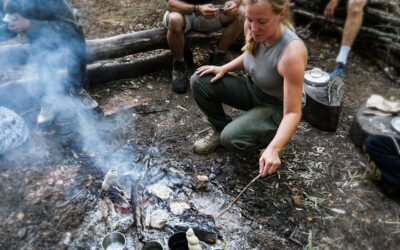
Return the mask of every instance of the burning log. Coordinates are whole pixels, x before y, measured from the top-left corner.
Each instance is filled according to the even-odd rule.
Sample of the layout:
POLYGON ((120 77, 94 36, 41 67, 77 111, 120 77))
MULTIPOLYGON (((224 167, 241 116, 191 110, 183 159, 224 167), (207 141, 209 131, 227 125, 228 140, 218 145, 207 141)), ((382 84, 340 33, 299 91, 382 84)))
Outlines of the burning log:
POLYGON ((142 223, 141 222, 141 213, 139 195, 138 191, 138 187, 137 183, 136 183, 131 186, 131 204, 133 216, 134 224, 136 225, 137 229, 137 230, 141 230, 143 227, 142 223))

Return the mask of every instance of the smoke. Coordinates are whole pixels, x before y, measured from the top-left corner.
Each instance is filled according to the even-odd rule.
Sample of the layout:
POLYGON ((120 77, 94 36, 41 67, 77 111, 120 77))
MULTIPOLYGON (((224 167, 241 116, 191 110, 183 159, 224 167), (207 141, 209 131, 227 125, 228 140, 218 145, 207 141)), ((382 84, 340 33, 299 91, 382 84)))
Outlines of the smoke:
MULTIPOLYGON (((26 49, 21 53, 1 53, 9 47, 11 52, 10 44, 0 44, 0 54, 7 55, 0 58, 0 68, 3 72, 0 76, 0 106, 4 106, 15 111, 26 119, 32 130, 37 130, 35 123, 37 115, 44 104, 51 106, 51 111, 56 114, 54 126, 60 128, 59 136, 67 136, 73 139, 72 145, 91 157, 95 165, 104 172, 111 168, 117 168, 121 165, 129 166, 130 170, 135 164, 125 164, 135 161, 135 152, 132 147, 127 146, 123 138, 117 138, 125 133, 129 132, 133 117, 127 114, 117 115, 110 119, 103 118, 93 110, 89 110, 81 99, 71 95, 71 88, 80 89, 83 83, 85 72, 85 45, 82 34, 78 28, 68 21, 59 21, 64 17, 55 17, 51 20, 45 20, 34 16, 43 13, 59 13, 61 8, 66 6, 57 6, 56 2, 65 3, 65 1, 48 1, 47 6, 32 6, 37 1, 23 0, 8 0, 9 8, 4 9, 12 9, 12 14, 17 13, 31 20, 30 30, 23 34, 19 34, 16 41, 23 43, 26 49), (26 63, 18 68, 14 66, 10 67, 10 62, 26 63), (12 5, 13 1, 26 3, 24 8, 18 5, 12 5)), ((35 155, 30 155, 34 159, 44 159, 48 150, 54 151, 53 143, 32 133, 29 143, 24 147, 33 147, 40 144, 40 150, 24 150, 35 155)), ((4 14, 1 7, 0 18, 3 18, 4 14)))

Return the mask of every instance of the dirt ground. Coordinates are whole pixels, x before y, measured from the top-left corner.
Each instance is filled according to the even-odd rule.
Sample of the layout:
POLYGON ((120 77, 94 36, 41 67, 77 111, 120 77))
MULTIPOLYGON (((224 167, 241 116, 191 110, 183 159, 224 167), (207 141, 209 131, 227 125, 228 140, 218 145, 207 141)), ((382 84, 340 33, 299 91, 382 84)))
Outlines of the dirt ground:
MULTIPOLYGON (((372 94, 400 97, 399 84, 389 81, 374 63, 352 53, 349 59, 345 80, 346 86, 341 115, 336 132, 324 132, 303 121, 299 125, 297 133, 289 144, 282 159, 283 163, 277 174, 267 179, 257 181, 237 203, 246 224, 253 229, 244 239, 251 249, 397 249, 400 242, 400 218, 399 201, 386 197, 370 179, 365 156, 349 139, 349 132, 358 106, 372 94), (292 197, 297 197, 299 202, 294 202, 292 197)), ((132 145, 139 162, 145 155, 150 146, 158 148, 164 161, 172 162, 190 175, 194 173, 207 175, 223 192, 234 198, 258 172, 257 155, 244 157, 227 152, 222 148, 209 155, 201 156, 192 153, 190 145, 207 133, 207 125, 202 119, 203 115, 195 103, 190 92, 183 95, 174 94, 170 89, 170 72, 162 71, 148 75, 91 87, 90 92, 99 103, 108 120, 101 128, 111 138, 117 138, 109 143, 117 147, 132 145)), ((55 135, 43 135, 34 129, 35 144, 29 143, 19 152, 14 152, 0 160, 0 196, 2 200, 0 207, 0 249, 63 249, 66 236, 72 238, 81 233, 76 231, 87 213, 94 207, 97 192, 94 187, 84 202, 69 210, 59 207, 60 201, 68 200, 91 179, 101 179, 104 174, 102 170, 93 168, 92 156, 65 146, 70 144, 55 135)), ((160 27, 164 6, 164 0, 99 0, 73 1, 72 3, 79 9, 87 38, 99 38, 156 27, 160 27)), ((309 51, 309 67, 328 69, 333 65, 339 44, 336 39, 326 37, 324 33, 312 34, 302 27, 298 27, 298 32, 305 41, 309 51)), ((95 249, 87 244, 76 249, 95 249)), ((240 112, 227 107, 228 111, 236 115, 240 112)), ((26 117, 34 117, 37 111, 29 113, 26 117)))

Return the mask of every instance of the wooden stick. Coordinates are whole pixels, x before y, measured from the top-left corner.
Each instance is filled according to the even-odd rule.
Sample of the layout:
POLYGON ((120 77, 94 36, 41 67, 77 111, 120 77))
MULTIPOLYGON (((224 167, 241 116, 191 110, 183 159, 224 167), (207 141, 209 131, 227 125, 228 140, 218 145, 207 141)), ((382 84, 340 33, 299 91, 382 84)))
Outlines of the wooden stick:
POLYGON ((229 206, 220 213, 216 218, 217 220, 220 217, 232 207, 232 206, 240 197, 249 187, 252 184, 258 179, 261 177, 261 174, 258 175, 252 180, 250 182, 236 197, 229 205, 229 206))

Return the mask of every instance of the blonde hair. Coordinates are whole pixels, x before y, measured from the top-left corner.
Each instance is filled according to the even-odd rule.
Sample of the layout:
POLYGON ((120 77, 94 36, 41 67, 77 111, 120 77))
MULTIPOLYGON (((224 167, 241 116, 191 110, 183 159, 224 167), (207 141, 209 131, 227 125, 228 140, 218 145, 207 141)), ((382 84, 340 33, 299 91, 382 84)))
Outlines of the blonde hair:
MULTIPOLYGON (((245 5, 252 4, 261 3, 268 4, 276 15, 280 14, 285 8, 287 11, 284 17, 283 16, 282 24, 294 32, 294 28, 288 0, 244 0, 245 5)), ((257 54, 258 50, 258 42, 256 42, 251 34, 251 32, 247 31, 245 35, 246 35, 246 43, 242 49, 242 50, 251 54, 254 56, 257 54)))

